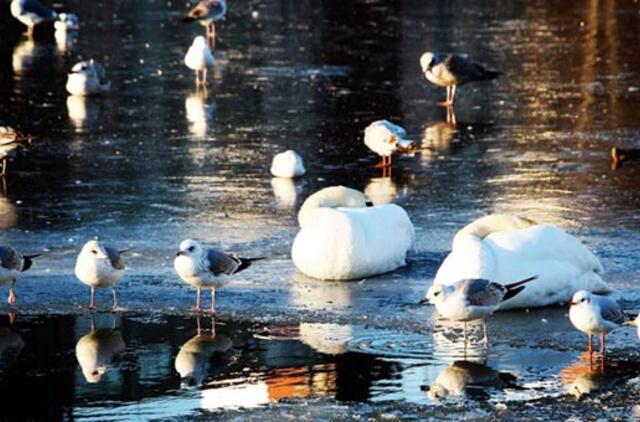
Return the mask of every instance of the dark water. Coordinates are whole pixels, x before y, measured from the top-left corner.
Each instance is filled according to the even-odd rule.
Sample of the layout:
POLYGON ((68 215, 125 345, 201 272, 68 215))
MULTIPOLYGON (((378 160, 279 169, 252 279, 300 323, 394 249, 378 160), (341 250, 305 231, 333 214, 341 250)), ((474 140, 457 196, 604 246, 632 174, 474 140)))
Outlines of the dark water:
MULTIPOLYGON (((49 27, 38 29, 32 42, 23 38, 5 3, 0 9, 0 122, 35 136, 35 142, 12 156, 0 199, 0 239, 22 250, 45 253, 18 284, 18 332, 26 343, 17 361, 4 372, 1 388, 11 394, 38 387, 52 415, 121 419, 122 412, 140 412, 140 418, 188 415, 217 401, 204 393, 236 384, 260 396, 261 406, 289 396, 328 397, 355 403, 389 401, 431 404, 419 387, 433 382, 444 368, 461 357, 459 328, 442 326, 430 309, 410 306, 424 294, 457 229, 475 217, 492 212, 512 212, 567 228, 598 254, 625 309, 640 310, 637 282, 640 163, 630 162, 613 171, 609 159, 609 146, 640 147, 640 66, 637 4, 630 2, 527 2, 237 1, 230 3, 228 17, 219 27, 220 40, 213 82, 206 96, 196 93, 192 74, 182 63, 186 48, 202 28, 176 22, 186 9, 184 2, 68 1, 63 6, 79 15, 81 28, 75 38, 60 40, 49 27), (417 240, 407 266, 396 273, 358 283, 332 283, 309 280, 296 271, 288 255, 297 227, 297 208, 310 193, 336 183, 362 189, 377 202, 394 201, 406 208, 417 230, 417 240), (205 387, 183 390, 172 363, 182 344, 195 335, 195 320, 182 316, 196 296, 174 274, 171 261, 180 240, 191 237, 250 256, 269 257, 218 294, 221 330, 233 342, 232 350, 217 359, 205 387), (119 286, 122 306, 136 313, 117 316, 115 324, 126 346, 98 384, 87 384, 74 355, 75 342, 90 330, 90 317, 83 312, 89 293, 71 274, 80 245, 94 236, 133 250, 126 260, 129 271, 119 286), (446 122, 446 111, 435 106, 445 93, 423 82, 417 60, 424 50, 462 51, 506 76, 494 82, 461 87, 457 99, 454 124, 446 122), (362 130, 380 117, 399 123, 430 149, 395 161, 392 177, 382 177, 373 166, 378 159, 362 144, 362 130), (105 65, 113 90, 108 96, 83 100, 68 97, 64 88, 67 70, 78 61, 92 57, 105 65), (291 147, 304 157, 308 175, 296 182, 272 179, 268 169, 273 155, 291 147), (314 349, 300 332, 302 325, 320 324, 313 337, 323 339, 323 331, 338 332, 339 353, 314 349), (345 382, 354 372, 362 382, 345 382), (270 332, 283 325, 285 334, 270 332)), ((561 394, 563 369, 579 361, 585 338, 569 325, 563 310, 497 315, 489 326, 495 341, 487 363, 494 369, 514 374, 528 388, 491 391, 490 400, 523 399, 561 394)), ((628 331, 611 335, 611 348, 635 345, 635 333, 628 331)), ((98 302, 106 307, 107 293, 98 302)))

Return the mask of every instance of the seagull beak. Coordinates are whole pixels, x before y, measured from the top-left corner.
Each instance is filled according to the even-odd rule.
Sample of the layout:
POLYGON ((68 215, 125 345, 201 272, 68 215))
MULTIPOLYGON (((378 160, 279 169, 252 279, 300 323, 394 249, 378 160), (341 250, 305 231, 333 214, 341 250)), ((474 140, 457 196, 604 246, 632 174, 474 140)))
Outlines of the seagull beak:
POLYGON ((180 256, 184 256, 185 255, 183 251, 179 251, 176 255, 176 257, 180 256))
POLYGON ((425 297, 426 298, 421 299, 418 303, 418 304, 423 305, 430 304, 430 303, 429 299, 425 297))
POLYGON ((574 303, 570 300, 567 304, 567 307, 570 308, 574 305, 576 305, 576 303, 574 303))
POLYGON ((636 326, 638 326, 638 318, 637 318, 633 320, 631 320, 629 321, 629 325, 636 326))

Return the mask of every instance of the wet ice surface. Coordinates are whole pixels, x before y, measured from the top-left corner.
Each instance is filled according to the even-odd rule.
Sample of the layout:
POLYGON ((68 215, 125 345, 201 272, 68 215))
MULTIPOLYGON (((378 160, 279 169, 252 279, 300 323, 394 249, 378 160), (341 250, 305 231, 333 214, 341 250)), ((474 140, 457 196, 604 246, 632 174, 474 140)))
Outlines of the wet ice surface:
MULTIPOLYGON (((491 212, 509 212, 560 225, 579 237, 600 257, 625 309, 640 311, 637 289, 639 177, 638 162, 611 171, 608 155, 610 145, 639 146, 640 65, 636 49, 637 6, 629 4, 583 5, 512 2, 509 7, 486 8, 484 3, 443 3, 432 9, 415 0, 389 5, 378 2, 308 4, 304 2, 236 1, 222 26, 215 79, 206 98, 196 94, 192 75, 181 63, 185 50, 202 28, 176 24, 184 5, 161 2, 65 2, 80 18, 83 26, 75 39, 61 40, 45 28, 31 42, 17 38, 20 28, 1 12, 4 41, 0 46, 0 122, 33 135, 37 141, 14 156, 0 202, 0 239, 28 252, 46 252, 18 284, 18 330, 26 345, 11 369, 31 383, 49 370, 65 387, 65 402, 52 400, 62 413, 90 417, 97 408, 105 414, 167 411, 166 416, 187 416, 200 408, 205 389, 183 391, 172 363, 182 343, 195 335, 193 318, 183 316, 195 300, 195 293, 177 279, 171 264, 179 241, 189 236, 247 256, 268 256, 218 293, 221 322, 238 328, 254 347, 273 351, 264 355, 234 343, 237 365, 251 369, 269 394, 267 379, 297 378, 293 385, 305 384, 307 398, 268 399, 274 419, 286 414, 347 416, 374 414, 389 402, 405 409, 402 417, 469 407, 466 402, 448 401, 436 407, 419 388, 431 384, 452 361, 464 358, 459 328, 434 319, 432 308, 415 306, 430 283, 455 231, 473 218, 491 212), (351 283, 317 282, 297 273, 288 255, 297 228, 296 211, 305 197, 322 187, 337 184, 362 189, 377 202, 394 201, 405 207, 416 227, 417 241, 406 267, 392 274, 351 283), (89 330, 88 291, 71 274, 79 246, 95 236, 132 251, 127 257, 128 273, 118 287, 125 315, 115 318, 126 345, 104 383, 86 385, 74 356, 75 342, 89 330), (445 122, 445 113, 434 105, 445 93, 423 83, 416 59, 427 48, 468 52, 479 61, 508 75, 495 82, 462 87, 457 100, 455 126, 445 122), (430 150, 396 160, 391 178, 383 178, 372 166, 377 160, 362 143, 362 128, 380 117, 400 123, 430 150), (104 64, 113 89, 110 95, 85 101, 66 97, 66 71, 76 62, 91 56, 104 64), (304 157, 308 175, 295 183, 271 178, 268 169, 272 156, 292 147, 304 157), (341 388, 357 388, 335 380, 341 358, 345 366, 362 364, 367 392, 339 393, 341 388), (318 344, 327 330, 339 337, 329 342, 340 354, 317 350, 303 339, 305 323, 318 344), (32 359, 34 350, 60 357, 52 362, 32 359), (151 372, 121 387, 121 383, 137 370, 151 372), (283 356, 285 375, 274 375, 283 356), (147 331, 157 330, 161 339, 149 339, 147 331)), ((562 393, 562 370, 577 364, 587 339, 572 328, 562 308, 499 314, 489 321, 492 344, 487 363, 492 369, 513 374, 526 389, 491 389, 469 415, 481 417, 502 412, 495 403, 529 401, 562 393)), ((608 345, 623 361, 637 340, 632 329, 611 334, 608 345)), ((249 385, 252 377, 232 368, 210 373, 214 387, 234 379, 249 385)), ((109 305, 109 293, 99 292, 98 303, 103 310, 109 305)), ((257 418, 262 414, 235 409, 236 415, 257 418)), ((635 385, 625 380, 618 390, 632 392, 635 385)))

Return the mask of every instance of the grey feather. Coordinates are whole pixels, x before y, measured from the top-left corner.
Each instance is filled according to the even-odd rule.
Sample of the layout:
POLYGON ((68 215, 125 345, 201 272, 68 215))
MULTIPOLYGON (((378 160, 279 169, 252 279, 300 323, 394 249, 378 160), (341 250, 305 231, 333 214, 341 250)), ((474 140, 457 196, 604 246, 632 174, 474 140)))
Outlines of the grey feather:
POLYGON ((208 268, 215 276, 222 274, 231 275, 236 271, 241 264, 241 260, 235 256, 226 254, 213 249, 208 249, 206 252, 206 258, 208 262, 208 268))
POLYGON ((10 270, 20 270, 22 265, 21 263, 22 259, 15 249, 9 246, 0 246, 0 265, 4 268, 10 270))
POLYGON ((118 250, 108 247, 105 246, 104 248, 107 254, 109 260, 114 269, 122 270, 125 269, 125 266, 120 253, 118 250))
POLYGON ((598 305, 599 305, 602 317, 606 320, 618 324, 622 324, 627 321, 627 317, 625 313, 620 308, 616 301, 608 297, 603 296, 599 296, 593 295, 596 300, 598 305))
POLYGON ((485 279, 466 279, 458 282, 459 284, 458 290, 466 297, 469 305, 478 306, 497 306, 502 300, 506 291, 504 287, 499 284, 491 282, 485 279))
POLYGON ((55 18, 56 14, 53 10, 45 6, 36 0, 23 0, 20 3, 23 15, 25 13, 31 13, 39 16, 43 18, 55 18))
POLYGON ((493 79, 500 75, 500 72, 489 71, 479 64, 472 62, 468 56, 464 54, 452 54, 434 53, 433 57, 434 63, 432 67, 432 73, 437 76, 446 80, 455 80, 455 85, 462 85, 468 82, 479 81, 493 79))

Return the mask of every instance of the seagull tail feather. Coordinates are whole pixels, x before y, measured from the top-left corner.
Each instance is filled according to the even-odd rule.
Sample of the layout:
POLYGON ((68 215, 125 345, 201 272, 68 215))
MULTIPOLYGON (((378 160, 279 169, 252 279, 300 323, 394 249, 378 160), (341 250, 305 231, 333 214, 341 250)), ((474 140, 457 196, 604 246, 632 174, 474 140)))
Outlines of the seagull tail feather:
POLYGON ((513 283, 504 285, 504 287, 508 289, 508 290, 522 285, 534 280, 537 279, 538 275, 536 275, 531 277, 530 277, 513 283))
POLYGON ((535 279, 539 276, 536 275, 520 281, 505 285, 504 286, 507 290, 502 300, 505 301, 515 296, 525 289, 524 283, 525 284, 535 279))
POLYGON ((236 273, 245 269, 251 266, 252 262, 266 259, 266 257, 257 257, 255 258, 239 258, 240 262, 241 262, 239 267, 233 272, 236 273))
POLYGON ((24 255, 23 258, 23 265, 21 271, 22 272, 26 271, 27 270, 31 267, 33 262, 32 259, 38 257, 42 254, 33 254, 31 255, 24 255))

